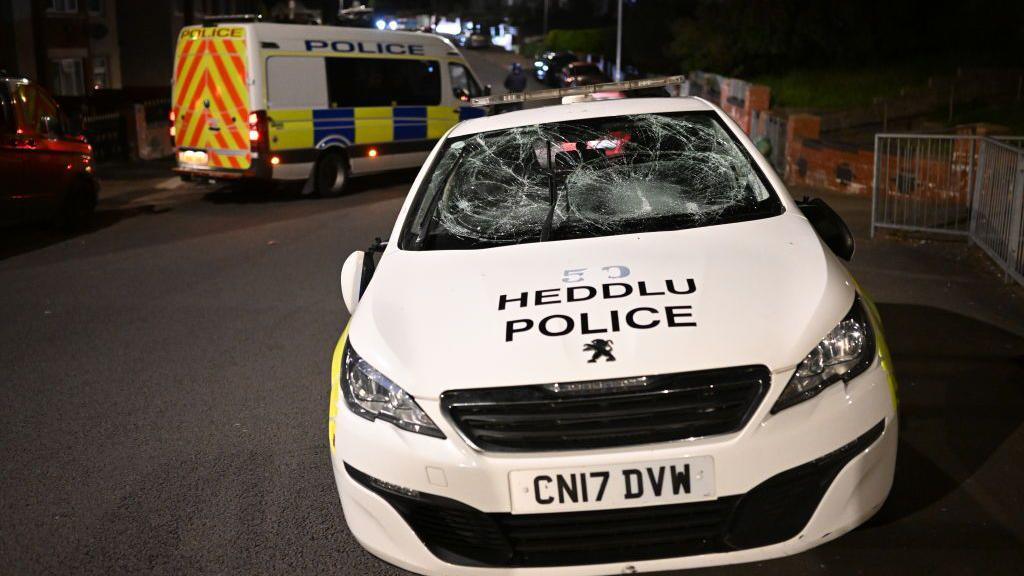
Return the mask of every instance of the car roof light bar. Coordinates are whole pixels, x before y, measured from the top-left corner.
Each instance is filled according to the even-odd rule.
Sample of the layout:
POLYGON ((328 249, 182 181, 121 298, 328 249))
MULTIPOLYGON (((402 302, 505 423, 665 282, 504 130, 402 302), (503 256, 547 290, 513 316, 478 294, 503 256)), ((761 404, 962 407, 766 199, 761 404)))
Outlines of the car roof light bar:
POLYGON ((484 107, 512 103, 518 103, 543 100, 552 100, 572 96, 577 96, 603 92, 621 92, 683 84, 685 80, 685 75, 677 75, 673 76, 660 77, 596 84, 569 88, 551 89, 530 92, 510 93, 494 96, 479 97, 471 99, 471 105, 478 107, 484 107))

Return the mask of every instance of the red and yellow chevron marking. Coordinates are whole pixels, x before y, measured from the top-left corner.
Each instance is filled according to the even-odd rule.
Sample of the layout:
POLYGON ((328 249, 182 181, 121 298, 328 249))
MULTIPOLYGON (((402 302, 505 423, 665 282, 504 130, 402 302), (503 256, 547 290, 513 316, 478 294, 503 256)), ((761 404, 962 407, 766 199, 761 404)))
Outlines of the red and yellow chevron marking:
POLYGON ((209 166, 216 168, 245 169, 250 166, 251 160, 248 126, 249 103, 246 82, 246 48, 245 29, 238 27, 218 27, 206 29, 184 29, 180 35, 176 51, 175 78, 172 94, 172 107, 175 118, 175 147, 203 149, 208 152, 209 166))

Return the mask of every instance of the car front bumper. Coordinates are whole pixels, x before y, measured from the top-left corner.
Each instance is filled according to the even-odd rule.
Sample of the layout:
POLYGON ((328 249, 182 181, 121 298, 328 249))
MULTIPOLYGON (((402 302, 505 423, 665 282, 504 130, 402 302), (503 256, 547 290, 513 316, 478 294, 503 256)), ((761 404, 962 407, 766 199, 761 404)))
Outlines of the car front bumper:
POLYGON ((367 550, 393 564, 421 574, 582 575, 656 571, 756 561, 793 554, 832 540, 867 520, 881 507, 891 487, 895 466, 898 432, 895 398, 887 369, 877 359, 873 366, 847 384, 837 383, 812 399, 771 416, 770 409, 793 370, 772 374, 772 387, 744 428, 733 434, 632 447, 541 453, 489 453, 473 450, 442 414, 438 401, 417 400, 448 437, 443 440, 405 432, 381 421, 370 422, 350 412, 342 402, 337 411, 333 468, 348 527, 367 550), (466 518, 488 525, 489 519, 498 519, 498 540, 511 513, 509 473, 518 470, 567 468, 668 460, 708 455, 714 458, 717 501, 726 512, 718 544, 677 554, 647 554, 595 563, 567 554, 564 565, 545 560, 542 567, 515 553, 500 562, 472 562, 438 549, 437 541, 424 541, 409 524, 408 499, 425 498, 437 502, 453 501, 468 510, 466 518), (785 539, 763 544, 757 523, 736 520, 744 509, 771 485, 838 454, 842 456, 801 519, 785 539))

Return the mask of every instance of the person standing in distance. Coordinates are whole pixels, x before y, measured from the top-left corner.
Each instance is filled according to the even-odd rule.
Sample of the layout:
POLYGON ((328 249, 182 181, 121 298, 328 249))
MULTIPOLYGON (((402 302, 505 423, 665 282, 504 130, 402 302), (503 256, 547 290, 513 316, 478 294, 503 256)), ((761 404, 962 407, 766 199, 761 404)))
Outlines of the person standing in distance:
MULTIPOLYGON (((519 93, 525 90, 527 83, 527 76, 523 73, 522 66, 518 63, 513 63, 511 69, 504 82, 505 89, 510 93, 519 93)), ((506 111, 518 110, 522 109, 522 103, 513 103, 508 105, 506 111)))

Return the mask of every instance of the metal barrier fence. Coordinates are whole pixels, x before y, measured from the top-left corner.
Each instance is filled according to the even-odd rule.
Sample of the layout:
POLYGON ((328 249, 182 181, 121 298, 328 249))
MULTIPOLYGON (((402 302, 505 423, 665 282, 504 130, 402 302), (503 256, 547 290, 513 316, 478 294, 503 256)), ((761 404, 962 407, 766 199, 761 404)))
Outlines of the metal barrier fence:
POLYGON ((968 136, 896 134, 878 134, 875 139, 875 159, 872 210, 872 236, 877 228, 887 228, 964 235, 969 234, 971 201, 973 189, 978 137, 968 136))
POLYGON ((1011 146, 1007 143, 985 138, 980 141, 976 184, 972 207, 970 238, 990 256, 1004 271, 1008 277, 1024 285, 1024 212, 1024 148, 1011 146))
POLYGON ((171 98, 149 99, 141 103, 145 111, 145 118, 147 123, 167 122, 171 106, 171 98))
POLYGON ((1002 137, 902 134, 878 134, 875 139, 875 158, 872 206, 871 235, 879 228, 916 231, 963 236, 975 242, 1004 269, 1007 275, 1024 284, 1024 167, 1024 137, 1002 137))
POLYGON ((118 112, 91 116, 85 116, 82 120, 83 132, 88 141, 92 145, 95 159, 100 162, 116 159, 126 159, 128 155, 127 134, 127 123, 122 113, 118 112))

